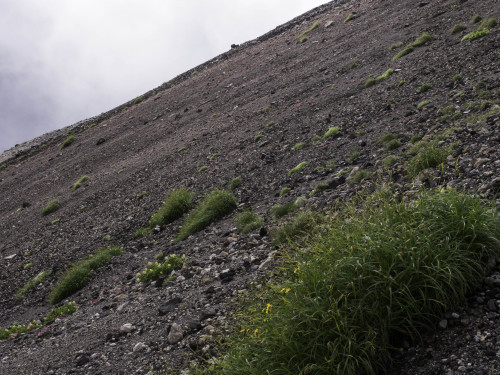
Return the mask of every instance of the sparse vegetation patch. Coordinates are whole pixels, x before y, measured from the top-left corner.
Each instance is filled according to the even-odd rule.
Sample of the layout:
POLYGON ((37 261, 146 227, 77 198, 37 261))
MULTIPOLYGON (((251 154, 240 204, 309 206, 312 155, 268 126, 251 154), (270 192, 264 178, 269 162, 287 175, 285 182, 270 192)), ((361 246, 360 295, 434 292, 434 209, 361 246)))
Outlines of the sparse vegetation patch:
POLYGON ((298 172, 302 171, 309 163, 307 162, 302 162, 295 167, 288 171, 288 175, 291 175, 298 172))
POLYGON ((156 227, 157 225, 162 226, 170 223, 181 217, 190 210, 193 204, 193 194, 184 188, 180 188, 171 192, 166 198, 162 206, 151 218, 149 222, 149 227, 152 228, 156 227))
POLYGON ((81 177, 72 185, 72 190, 76 190, 76 189, 80 188, 83 183, 89 180, 89 176, 85 175, 81 177))
POLYGON ((396 55, 393 58, 394 61, 414 51, 414 49, 423 45, 431 41, 432 37, 428 32, 424 32, 412 43, 406 46, 396 55))
POLYGON ((154 281, 159 279, 163 277, 169 276, 172 271, 181 269, 186 261, 185 255, 179 256, 172 254, 166 257, 162 263, 157 261, 155 262, 149 262, 146 268, 141 272, 136 275, 136 281, 144 283, 154 281))
POLYGON ((237 227, 239 231, 243 234, 247 234, 257 229, 261 228, 264 224, 264 219, 260 216, 248 210, 238 215, 237 220, 237 227))
POLYGON ((21 288, 16 292, 16 298, 18 299, 22 299, 27 292, 33 289, 38 285, 44 282, 44 281, 48 279, 52 272, 51 270, 44 270, 31 279, 21 288))
POLYGON ((461 42, 468 41, 472 42, 473 41, 477 39, 481 38, 489 34, 491 28, 495 27, 498 23, 496 18, 490 18, 483 20, 479 26, 473 31, 472 32, 467 34, 462 38, 461 42))
POLYGON ((56 199, 52 200, 44 207, 44 208, 41 213, 42 213, 42 216, 46 216, 56 211, 60 208, 60 202, 56 199))

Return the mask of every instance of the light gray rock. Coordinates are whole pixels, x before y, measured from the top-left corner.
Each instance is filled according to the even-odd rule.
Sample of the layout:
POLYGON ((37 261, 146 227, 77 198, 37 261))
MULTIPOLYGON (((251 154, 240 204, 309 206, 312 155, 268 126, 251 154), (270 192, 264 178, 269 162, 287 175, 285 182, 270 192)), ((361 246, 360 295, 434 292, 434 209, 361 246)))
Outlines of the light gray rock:
POLYGON ((169 334, 167 338, 168 343, 173 345, 180 341, 183 338, 184 332, 181 326, 176 323, 173 323, 170 330, 169 334))

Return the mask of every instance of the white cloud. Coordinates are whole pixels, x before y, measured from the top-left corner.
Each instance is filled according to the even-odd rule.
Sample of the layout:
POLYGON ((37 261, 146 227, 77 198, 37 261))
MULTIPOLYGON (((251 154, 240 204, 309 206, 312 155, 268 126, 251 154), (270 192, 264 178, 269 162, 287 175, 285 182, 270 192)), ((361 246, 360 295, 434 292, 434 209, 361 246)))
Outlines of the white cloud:
POLYGON ((324 0, 214 0, 208 1, 190 0, 3 0, 0 6, 0 24, 3 29, 0 33, 0 131, 3 136, 0 140, 0 151, 45 132, 61 127, 110 109, 229 49, 232 43, 241 43, 253 39, 310 9, 325 2, 324 0))

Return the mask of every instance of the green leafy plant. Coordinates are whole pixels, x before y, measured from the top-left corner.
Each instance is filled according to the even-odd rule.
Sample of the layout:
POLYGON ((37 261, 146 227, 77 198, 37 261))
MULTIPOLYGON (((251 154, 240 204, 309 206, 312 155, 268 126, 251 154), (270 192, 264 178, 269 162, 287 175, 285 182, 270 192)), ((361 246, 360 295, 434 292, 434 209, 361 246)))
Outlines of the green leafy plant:
POLYGON ((172 254, 165 258, 163 263, 157 262, 149 262, 145 270, 137 274, 136 277, 137 282, 145 283, 157 280, 164 276, 168 276, 172 271, 181 269, 186 261, 186 255, 179 256, 172 254))
POLYGON ((302 171, 309 163, 307 162, 302 162, 295 167, 288 171, 288 175, 291 175, 298 172, 302 171))
POLYGON ((238 215, 237 220, 237 227, 239 231, 243 234, 247 234, 257 229, 261 228, 264 224, 264 219, 260 216, 255 214, 251 211, 246 211, 238 215))
POLYGON ((43 208, 42 212, 42 216, 46 216, 56 211, 60 208, 60 202, 56 199, 52 200, 43 208))
POLYGON ((193 194, 186 189, 181 188, 173 191, 167 195, 161 208, 153 215, 149 221, 149 227, 154 228, 157 226, 162 226, 170 223, 181 217, 190 210, 193 205, 193 194))
POLYGON ((177 242, 178 242, 197 232, 202 230, 215 221, 225 216, 230 213, 236 208, 237 204, 236 198, 231 193, 221 190, 214 190, 207 194, 193 211, 189 215, 183 224, 175 240, 177 242))
POLYGON ((121 247, 117 246, 111 246, 104 248, 100 248, 97 252, 86 259, 80 261, 67 269, 67 270, 59 279, 49 296, 49 303, 53 305, 61 301, 86 286, 93 274, 93 272, 110 260, 113 257, 123 253, 121 247))
POLYGON ((16 322, 12 324, 9 328, 0 328, 0 340, 6 340, 12 335, 29 332, 29 331, 33 330, 42 326, 41 322, 35 320, 30 323, 26 325, 21 325, 20 322, 16 322))
POLYGON ((72 190, 76 190, 76 189, 80 188, 83 183, 89 180, 89 176, 85 175, 84 175, 78 179, 72 186, 72 190))
POLYGON ((68 302, 68 303, 62 306, 52 309, 50 313, 44 318, 44 324, 48 324, 52 322, 56 319, 60 317, 67 316, 71 315, 77 311, 77 306, 75 302, 68 302))
POLYGON ((69 146, 75 141, 75 137, 72 135, 70 136, 64 140, 60 147, 60 151, 61 150, 69 146))

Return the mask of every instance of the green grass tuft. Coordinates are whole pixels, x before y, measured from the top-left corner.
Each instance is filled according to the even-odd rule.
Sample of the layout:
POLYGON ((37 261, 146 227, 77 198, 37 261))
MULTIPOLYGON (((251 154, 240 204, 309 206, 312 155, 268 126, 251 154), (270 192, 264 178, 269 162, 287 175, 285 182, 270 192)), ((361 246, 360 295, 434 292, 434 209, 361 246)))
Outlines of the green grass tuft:
POLYGON ((306 144, 303 142, 301 142, 296 144, 291 148, 294 150, 299 150, 305 146, 306 144))
POLYGON ((64 140, 60 147, 60 151, 61 150, 69 146, 75 141, 75 137, 72 135, 70 136, 64 140))
POLYGON ((315 29, 319 26, 320 26, 320 22, 319 21, 315 21, 312 26, 308 29, 304 31, 294 39, 299 39, 302 44, 302 40, 305 36, 305 35, 309 33, 315 29))
POLYGON ((53 305, 72 295, 73 294, 84 287, 90 280, 94 271, 109 261, 112 257, 123 253, 121 247, 115 246, 110 246, 105 248, 101 248, 93 255, 86 259, 84 259, 72 266, 60 277, 49 296, 49 303, 53 305))
POLYGON ((467 28, 463 25, 459 24, 455 24, 450 30, 450 34, 453 35, 457 34, 461 32, 467 28))
POLYGON ((45 216, 50 214, 56 211, 60 208, 60 203, 57 199, 53 199, 55 200, 52 200, 41 210, 42 216, 45 216))
POLYGON ((255 214, 251 211, 246 211, 238 215, 237 220, 237 227, 239 231, 243 234, 247 234, 257 229, 260 229, 264 224, 264 219, 260 216, 255 214))
POLYGON ((318 224, 322 222, 323 218, 318 212, 307 210, 297 214, 280 227, 274 229, 271 234, 272 236, 272 244, 275 246, 279 245, 296 238, 312 233, 318 229, 318 224))
POLYGON ((284 205, 277 204, 271 207, 271 212, 276 220, 279 219, 284 216, 297 209, 298 209, 298 205, 294 202, 289 202, 284 205))
POLYGON ((481 21, 482 19, 482 17, 478 14, 476 14, 471 18, 470 23, 471 24, 475 24, 481 21))
POLYGON ((298 172, 302 171, 309 163, 307 162, 301 162, 300 164, 288 171, 288 175, 291 175, 298 172))
POLYGON ((228 192, 221 190, 214 190, 207 195, 189 215, 183 224, 175 240, 177 242, 182 240, 193 234, 202 230, 215 221, 222 218, 233 211, 237 207, 237 202, 234 196, 228 192))
POLYGON ((81 177, 72 185, 72 190, 76 190, 76 189, 80 188, 83 183, 89 180, 89 176, 85 175, 81 177))
POLYGON ((363 169, 358 169, 360 170, 356 171, 350 180, 350 182, 355 183, 357 183, 361 181, 366 178, 370 177, 372 173, 370 171, 363 169))
POLYGON ((207 170, 208 168, 208 166, 203 166, 199 168, 198 172, 201 173, 207 170))
POLYGON ((361 156, 361 152, 357 151, 353 151, 349 156, 347 159, 347 160, 349 163, 353 163, 356 160, 361 156))
POLYGON ((323 136, 323 139, 325 139, 334 135, 338 133, 340 129, 338 129, 340 128, 335 126, 333 127, 329 127, 329 128, 325 133, 323 136))
POLYGON ((388 168, 392 167, 393 166, 397 163, 399 159, 398 157, 393 155, 390 155, 383 159, 382 163, 383 167, 388 168))
POLYGON ((477 39, 481 38, 489 34, 490 29, 496 26, 498 22, 496 18, 490 18, 483 20, 479 26, 473 31, 472 32, 467 34, 462 38, 461 42, 468 41, 472 42, 473 41, 477 39))
POLYGON ((366 81, 365 82, 365 87, 370 87, 383 80, 386 79, 391 76, 394 72, 394 70, 392 69, 388 69, 381 75, 375 78, 370 78, 366 81))
POLYGON ((432 84, 428 83, 425 83, 421 85, 418 89, 418 93, 424 93, 431 89, 433 87, 432 84))
POLYGON ((256 142, 262 138, 263 136, 263 134, 257 134, 254 138, 254 142, 256 142))
POLYGON ((242 185, 242 179, 240 177, 236 177, 232 179, 229 184, 229 190, 232 191, 233 191, 242 185))
POLYGON ((428 168, 434 168, 438 166, 445 161, 448 155, 449 155, 449 151, 441 148, 433 143, 416 143, 412 148, 419 149, 417 153, 409 162, 407 170, 410 177, 414 177, 418 175, 419 172, 428 168))
POLYGON ((417 109, 420 109, 429 104, 430 102, 429 100, 425 100, 423 101, 419 103, 418 102, 417 109))
POLYGON ((287 187, 283 187, 285 188, 282 188, 279 195, 282 196, 286 194, 291 191, 291 188, 287 187))
POLYGON ((193 194, 184 188, 180 188, 169 193, 160 209, 153 215, 149 221, 149 227, 153 228, 157 226, 162 226, 170 223, 181 217, 190 210, 193 204, 193 194))
POLYGON ((403 46, 403 42, 397 42, 399 43, 395 43, 391 45, 388 49, 390 51, 394 50, 395 49, 399 48, 403 46))
POLYGON ((359 17, 358 14, 352 13, 350 13, 344 21, 344 23, 346 23, 354 19, 359 17))
POLYGON ((413 42, 404 47, 405 48, 398 53, 398 54, 393 57, 393 61, 394 61, 414 51, 414 49, 423 45, 431 41, 432 37, 428 32, 424 32, 413 42))
POLYGON ((33 289, 39 284, 43 283, 44 281, 48 279, 52 272, 51 270, 44 270, 31 279, 21 288, 16 292, 16 298, 18 299, 22 299, 27 292, 33 289))

